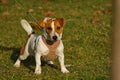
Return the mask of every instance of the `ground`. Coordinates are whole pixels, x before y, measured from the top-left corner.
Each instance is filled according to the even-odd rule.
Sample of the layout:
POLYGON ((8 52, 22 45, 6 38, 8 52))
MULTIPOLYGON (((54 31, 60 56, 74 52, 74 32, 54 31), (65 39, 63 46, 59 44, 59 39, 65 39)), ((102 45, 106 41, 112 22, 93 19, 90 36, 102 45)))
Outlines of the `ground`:
MULTIPOLYGON (((5 0, 0 0, 0 54, 0 80, 110 80, 111 76, 110 77, 111 63, 111 42, 112 28, 111 24, 112 14, 112 5, 110 0, 56 0, 5 0), (35 67, 35 62, 34 57, 30 56, 27 60, 23 61, 20 68, 16 68, 13 66, 15 61, 19 55, 21 46, 25 43, 27 38, 27 34, 21 26, 20 24, 20 20, 24 18, 30 22, 33 21, 39 21, 46 17, 61 17, 65 18, 66 21, 64 27, 63 33, 63 37, 62 39, 65 47, 64 51, 65 57, 65 63, 67 67, 67 69, 71 72, 68 74, 64 74, 60 72, 60 67, 57 59, 54 60, 55 66, 57 67, 51 67, 47 65, 42 66, 42 74, 38 75, 33 74, 35 67), (25 13, 28 12, 30 13, 30 15, 25 13)), ((39 34, 43 31, 40 30, 35 33, 39 34)))

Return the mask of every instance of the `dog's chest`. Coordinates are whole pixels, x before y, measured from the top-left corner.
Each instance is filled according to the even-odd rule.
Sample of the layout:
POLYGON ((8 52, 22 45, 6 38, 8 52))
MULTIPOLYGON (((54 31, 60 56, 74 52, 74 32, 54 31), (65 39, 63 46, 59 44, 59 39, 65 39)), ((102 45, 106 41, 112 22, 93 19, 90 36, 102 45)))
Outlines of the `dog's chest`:
POLYGON ((48 49, 49 50, 47 54, 42 57, 46 60, 53 60, 56 56, 56 51, 60 43, 60 40, 56 41, 57 42, 52 43, 49 41, 48 41, 43 37, 42 36, 42 40, 48 49))

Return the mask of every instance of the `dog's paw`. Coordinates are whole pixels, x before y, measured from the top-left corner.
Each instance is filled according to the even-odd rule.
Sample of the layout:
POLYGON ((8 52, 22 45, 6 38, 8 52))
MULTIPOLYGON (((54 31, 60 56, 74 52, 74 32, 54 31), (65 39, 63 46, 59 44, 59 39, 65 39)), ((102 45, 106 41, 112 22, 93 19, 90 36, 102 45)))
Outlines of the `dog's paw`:
POLYGON ((20 66, 20 64, 14 64, 14 68, 15 67, 19 68, 20 66))
POLYGON ((41 74, 41 69, 40 68, 35 70, 35 74, 37 75, 41 74))
POLYGON ((36 71, 35 72, 36 76, 37 75, 41 74, 41 72, 42 71, 38 70, 36 71))
POLYGON ((18 58, 14 65, 14 67, 20 67, 20 62, 21 62, 18 58))
POLYGON ((14 65, 14 67, 20 68, 18 67, 20 67, 20 63, 18 62, 17 61, 14 65))
POLYGON ((64 68, 60 71, 63 73, 69 73, 69 71, 65 68, 64 68))

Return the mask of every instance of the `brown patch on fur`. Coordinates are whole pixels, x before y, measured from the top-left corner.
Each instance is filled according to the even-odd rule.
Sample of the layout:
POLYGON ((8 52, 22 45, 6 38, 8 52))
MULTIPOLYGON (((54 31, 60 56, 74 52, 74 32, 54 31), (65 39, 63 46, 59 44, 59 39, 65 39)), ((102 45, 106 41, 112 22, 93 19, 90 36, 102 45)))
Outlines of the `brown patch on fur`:
POLYGON ((63 29, 64 20, 63 22, 63 20, 65 19, 61 18, 58 18, 54 20, 54 22, 55 28, 54 26, 55 32, 56 32, 60 35, 63 29))
POLYGON ((45 23, 46 30, 47 34, 50 34, 52 30, 51 23, 52 23, 52 19, 50 19, 46 22, 48 23, 45 23))
POLYGON ((48 19, 45 21, 43 20, 39 22, 41 27, 43 28, 46 27, 50 27, 51 25, 52 19, 48 19))
POLYGON ((63 18, 57 18, 54 20, 58 21, 61 26, 63 26, 65 22, 65 19, 63 18))
POLYGON ((43 35, 42 39, 45 44, 48 48, 49 49, 49 53, 46 55, 42 57, 46 60, 53 60, 56 56, 56 50, 60 43, 60 40, 56 41, 57 42, 52 42, 45 39, 43 35))
POLYGON ((25 48, 26 44, 24 44, 20 50, 20 55, 23 55, 24 53, 25 48))
MULTIPOLYGON (((26 42, 22 47, 20 50, 20 55, 23 55, 24 53, 27 42, 26 42)), ((29 36, 28 34, 28 38, 27 40, 28 42, 28 40, 32 34, 36 33, 34 32, 32 32, 29 36)))
POLYGON ((46 30, 47 34, 50 34, 52 30, 51 23, 52 23, 52 19, 48 19, 45 23, 43 19, 40 23, 40 25, 42 28, 46 27, 46 30))

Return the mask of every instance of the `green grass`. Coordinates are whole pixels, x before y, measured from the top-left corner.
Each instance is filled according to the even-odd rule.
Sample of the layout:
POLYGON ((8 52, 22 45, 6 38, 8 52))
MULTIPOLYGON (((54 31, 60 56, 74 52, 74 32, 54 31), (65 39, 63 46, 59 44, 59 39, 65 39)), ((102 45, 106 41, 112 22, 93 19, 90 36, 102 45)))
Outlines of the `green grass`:
POLYGON ((14 2, 14 0, 12 0, 7 4, 0 3, 0 56, 0 80, 110 80, 111 76, 110 77, 111 61, 111 37, 112 31, 111 22, 112 12, 108 12, 113 8, 109 5, 112 2, 109 0, 16 0, 19 1, 24 5, 25 10, 19 5, 14 2), (69 74, 64 74, 59 71, 60 67, 58 62, 57 59, 54 61, 56 66, 59 68, 57 69, 53 68, 47 65, 43 66, 42 67, 42 74, 40 75, 34 75, 33 72, 35 68, 35 64, 34 57, 29 57, 27 60, 23 61, 20 68, 17 68, 13 67, 13 65, 18 56, 20 48, 25 42, 27 38, 27 34, 22 28, 20 24, 20 20, 23 18, 28 19, 26 20, 31 21, 31 19, 24 13, 30 9, 33 9, 32 15, 38 20, 40 20, 47 16, 52 17, 62 17, 66 19, 66 23, 64 26, 63 37, 63 41, 65 48, 64 52, 65 56, 65 64, 68 65, 72 65, 69 67, 67 67, 70 72, 69 74), (45 14, 49 11, 55 12, 53 13, 55 14, 48 14, 50 15, 45 14), (94 19, 97 18, 100 20, 98 22, 94 19), (96 22, 94 24, 93 21, 94 21, 96 22), (7 10, 7 14, 5 13, 7 10))

